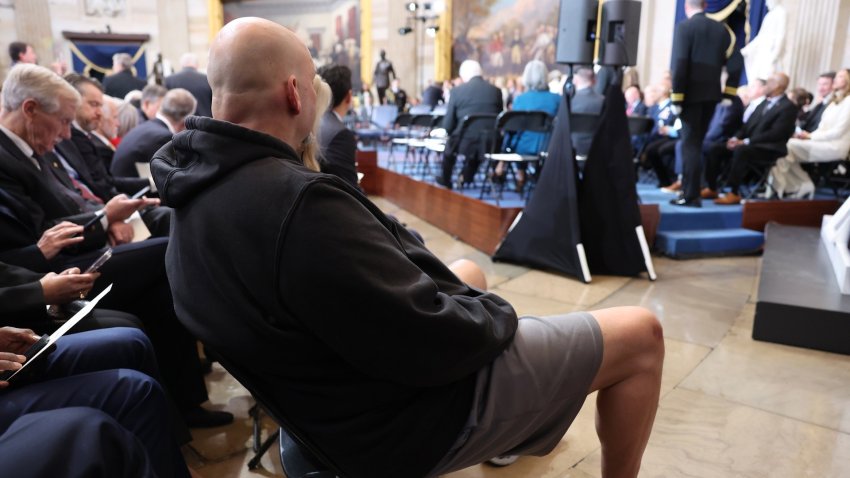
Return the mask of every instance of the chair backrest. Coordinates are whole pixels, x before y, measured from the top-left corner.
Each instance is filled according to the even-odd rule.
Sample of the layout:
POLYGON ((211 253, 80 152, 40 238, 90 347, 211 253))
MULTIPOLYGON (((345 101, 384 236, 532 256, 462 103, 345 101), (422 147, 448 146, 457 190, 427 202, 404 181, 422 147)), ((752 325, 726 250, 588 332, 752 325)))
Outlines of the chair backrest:
POLYGON ((546 111, 503 111, 497 118, 496 128, 505 133, 511 133, 524 131, 545 133, 550 131, 553 119, 546 111))
POLYGON ((434 107, 431 113, 438 116, 443 116, 446 114, 447 110, 447 105, 445 104, 438 104, 438 105, 434 107))
POLYGON ((432 109, 430 105, 421 104, 419 105, 415 105, 410 108, 408 112, 413 115, 425 115, 430 114, 432 109))
POLYGON ((306 435, 295 427, 285 418, 285 414, 265 392, 255 385, 250 372, 231 362, 221 354, 215 353, 216 357, 221 365, 243 386, 253 395, 255 399, 296 444, 301 448, 300 453, 309 456, 313 463, 318 462, 340 477, 344 476, 337 465, 328 457, 306 439, 306 435))
POLYGON ((394 128, 402 128, 411 126, 412 118, 413 120, 413 115, 406 113, 401 113, 395 118, 394 123, 394 128))
POLYGON ((372 112, 371 123, 380 128, 385 129, 391 128, 398 114, 398 108, 394 105, 379 105, 381 106, 374 107, 372 112))
POLYGON ((595 133, 601 116, 597 114, 579 113, 570 113, 570 128, 572 133, 595 133))
POLYGON ((629 135, 636 136, 647 134, 651 132, 654 126, 654 121, 652 118, 643 116, 628 116, 629 135))
MULTIPOLYGON (((521 139, 526 132, 538 134, 528 136, 535 136, 535 144, 541 149, 545 149, 552 129, 554 119, 546 111, 505 111, 498 115, 496 122, 496 126, 501 137, 498 143, 502 145, 502 151, 507 152, 515 152, 521 139)), ((535 154, 539 153, 540 150, 528 153, 535 154)))
POLYGON ((426 128, 430 129, 436 124, 434 116, 429 114, 422 114, 418 115, 414 115, 411 120, 410 126, 413 127, 426 128))
POLYGON ((483 149, 479 149, 479 153, 491 152, 496 128, 496 114, 481 114, 471 114, 462 118, 458 135, 457 133, 456 140, 459 144, 470 138, 475 138, 484 143, 483 149))

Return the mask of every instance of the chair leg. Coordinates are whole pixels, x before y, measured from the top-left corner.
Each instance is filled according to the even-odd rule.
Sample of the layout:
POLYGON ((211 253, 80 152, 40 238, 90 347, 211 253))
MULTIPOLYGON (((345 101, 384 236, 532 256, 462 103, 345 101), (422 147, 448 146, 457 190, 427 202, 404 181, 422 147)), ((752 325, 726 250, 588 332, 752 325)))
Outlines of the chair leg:
POLYGON ((263 456, 268 450, 269 448, 277 442, 279 434, 279 430, 270 434, 264 442, 259 446, 259 449, 248 463, 248 469, 253 470, 257 468, 263 456))

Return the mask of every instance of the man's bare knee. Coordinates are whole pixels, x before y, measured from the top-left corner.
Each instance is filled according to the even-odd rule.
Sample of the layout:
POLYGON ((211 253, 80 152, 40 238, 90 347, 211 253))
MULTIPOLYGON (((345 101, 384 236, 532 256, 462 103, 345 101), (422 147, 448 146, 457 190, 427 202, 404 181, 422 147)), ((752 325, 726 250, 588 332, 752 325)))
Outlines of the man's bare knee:
POLYGON ((460 280, 473 287, 483 290, 487 290, 487 284, 485 275, 479 266, 473 261, 466 259, 460 259, 447 266, 460 280))
POLYGON ((653 313, 647 309, 640 307, 617 307, 592 312, 602 331, 604 344, 602 364, 590 391, 607 387, 637 374, 660 374, 664 356, 663 328, 653 313))

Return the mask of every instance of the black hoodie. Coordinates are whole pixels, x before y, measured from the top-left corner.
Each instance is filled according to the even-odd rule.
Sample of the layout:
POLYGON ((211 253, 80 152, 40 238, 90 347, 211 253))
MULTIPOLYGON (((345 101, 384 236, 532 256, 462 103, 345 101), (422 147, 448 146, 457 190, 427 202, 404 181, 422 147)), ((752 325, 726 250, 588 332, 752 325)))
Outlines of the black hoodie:
POLYGON ((347 476, 380 477, 424 476, 445 455, 464 425, 470 410, 476 372, 491 363, 511 341, 517 325, 516 313, 504 299, 466 286, 399 224, 389 219, 361 193, 337 178, 306 169, 290 146, 270 136, 211 118, 189 117, 186 130, 155 154, 151 168, 163 202, 175 210, 166 262, 178 316, 185 326, 226 360, 252 372, 252 380, 298 430, 335 461, 347 476))

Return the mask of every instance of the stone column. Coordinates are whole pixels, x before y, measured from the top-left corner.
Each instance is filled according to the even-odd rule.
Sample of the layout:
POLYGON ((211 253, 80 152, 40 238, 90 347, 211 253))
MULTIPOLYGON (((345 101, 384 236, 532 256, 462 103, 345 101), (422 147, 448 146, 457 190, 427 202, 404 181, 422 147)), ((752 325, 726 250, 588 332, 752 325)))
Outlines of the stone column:
MULTIPOLYGON (((164 58, 169 61, 175 72, 180 70, 179 60, 183 53, 190 52, 189 37, 189 22, 187 0, 176 1, 172 0, 157 0, 158 32, 158 47, 164 58)), ((156 52, 151 52, 152 56, 148 61, 152 62, 156 61, 156 52)))
POLYGON ((50 11, 48 0, 15 0, 14 4, 15 10, 15 28, 18 40, 31 44, 34 48, 39 59, 39 64, 49 67, 55 60, 54 49, 54 43, 52 35, 50 11))

